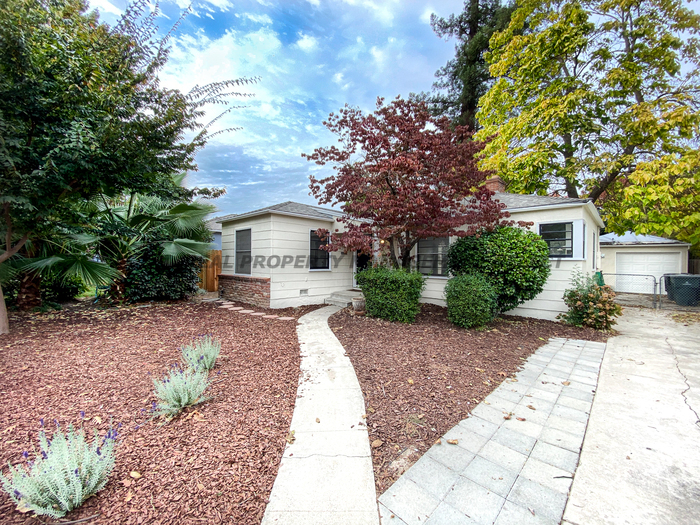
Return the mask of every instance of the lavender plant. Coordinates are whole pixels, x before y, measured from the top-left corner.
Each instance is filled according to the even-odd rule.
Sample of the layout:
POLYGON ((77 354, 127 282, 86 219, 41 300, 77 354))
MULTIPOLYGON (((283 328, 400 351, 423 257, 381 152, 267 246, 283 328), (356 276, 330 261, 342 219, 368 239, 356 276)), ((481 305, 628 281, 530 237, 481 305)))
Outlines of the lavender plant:
POLYGON ((194 341, 193 344, 182 347, 182 355, 184 363, 188 366, 198 371, 207 371, 213 369, 217 358, 221 349, 221 342, 209 335, 205 335, 194 341))
MULTIPOLYGON (((40 453, 36 454, 36 458, 25 465, 14 466, 10 463, 9 478, 0 473, 2 486, 19 508, 33 511, 38 515, 46 515, 58 519, 79 506, 88 498, 104 488, 115 465, 115 446, 118 435, 116 430, 111 428, 101 439, 96 430, 91 443, 87 441, 83 428, 75 430, 72 425, 63 433, 57 423, 57 428, 49 441, 43 429, 39 432, 40 453)), ((22 454, 27 460, 30 455, 26 451, 22 454)))
POLYGON ((183 408, 198 404, 207 400, 203 395, 205 391, 210 385, 207 372, 189 368, 182 369, 179 365, 175 364, 162 380, 154 380, 155 394, 159 401, 154 407, 154 416, 163 416, 167 419, 173 419, 183 408))

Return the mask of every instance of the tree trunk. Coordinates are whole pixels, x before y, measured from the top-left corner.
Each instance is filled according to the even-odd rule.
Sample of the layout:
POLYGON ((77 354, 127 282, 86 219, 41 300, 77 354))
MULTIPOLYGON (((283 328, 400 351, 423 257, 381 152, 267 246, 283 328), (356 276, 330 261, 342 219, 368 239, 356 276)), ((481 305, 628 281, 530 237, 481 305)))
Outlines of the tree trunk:
POLYGON ((121 277, 115 280, 112 285, 110 291, 111 296, 115 301, 122 302, 125 300, 126 296, 125 287, 125 283, 127 263, 127 259, 122 259, 117 262, 116 270, 120 273, 121 277))
POLYGON ((9 334, 9 322, 8 317, 5 300, 4 299, 4 294, 0 285, 0 335, 9 334))
POLYGON ((42 305, 41 290, 41 284, 42 276, 34 272, 27 272, 22 275, 20 282, 20 286, 17 297, 17 303, 18 309, 26 311, 42 305))

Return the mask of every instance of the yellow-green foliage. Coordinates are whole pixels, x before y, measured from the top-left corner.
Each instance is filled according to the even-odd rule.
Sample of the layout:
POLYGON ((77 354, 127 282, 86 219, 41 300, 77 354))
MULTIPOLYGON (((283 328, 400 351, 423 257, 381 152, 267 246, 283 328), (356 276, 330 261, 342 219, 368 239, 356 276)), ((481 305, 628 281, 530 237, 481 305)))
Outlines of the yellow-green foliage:
POLYGON ((677 0, 570 0, 558 1, 522 0, 507 29, 493 35, 488 59, 495 82, 480 102, 478 138, 495 137, 484 150, 483 168, 493 169, 508 182, 510 191, 521 193, 563 191, 570 197, 586 195, 602 205, 609 229, 620 233, 625 230, 675 237, 692 242, 700 241, 700 158, 695 141, 700 134, 700 55, 698 44, 700 17, 677 0))

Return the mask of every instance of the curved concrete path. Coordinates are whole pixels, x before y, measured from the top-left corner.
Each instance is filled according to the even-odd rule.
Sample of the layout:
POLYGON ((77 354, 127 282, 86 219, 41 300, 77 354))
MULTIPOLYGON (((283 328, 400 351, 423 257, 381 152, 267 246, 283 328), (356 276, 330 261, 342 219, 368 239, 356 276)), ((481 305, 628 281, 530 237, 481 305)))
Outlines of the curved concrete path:
POLYGON ((342 346, 328 326, 328 318, 341 309, 331 305, 300 317, 297 330, 301 351, 301 376, 291 425, 294 441, 286 446, 262 524, 307 525, 378 525, 379 521, 368 432, 364 422, 365 408, 363 395, 353 367, 342 346))

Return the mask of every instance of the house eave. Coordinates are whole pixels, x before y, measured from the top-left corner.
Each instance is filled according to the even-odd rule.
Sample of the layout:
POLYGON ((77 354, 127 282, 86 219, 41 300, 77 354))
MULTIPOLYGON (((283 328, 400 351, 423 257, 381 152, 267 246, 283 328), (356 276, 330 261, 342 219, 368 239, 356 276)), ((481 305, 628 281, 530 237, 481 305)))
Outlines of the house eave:
POLYGON ((595 205, 590 201, 586 202, 577 202, 553 204, 515 208, 505 208, 505 211, 511 213, 530 212, 542 210, 548 210, 569 208, 578 207, 588 207, 591 214, 595 221, 597 226, 601 228, 605 227, 605 225, 600 217, 595 205))
POLYGON ((238 215, 230 219, 225 220, 220 222, 222 225, 226 223, 235 222, 241 219, 245 219, 265 215, 277 215, 294 217, 333 223, 336 219, 333 217, 324 218, 305 214, 297 214, 289 212, 285 212, 274 210, 264 210, 266 211, 251 212, 238 215))

